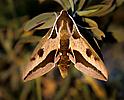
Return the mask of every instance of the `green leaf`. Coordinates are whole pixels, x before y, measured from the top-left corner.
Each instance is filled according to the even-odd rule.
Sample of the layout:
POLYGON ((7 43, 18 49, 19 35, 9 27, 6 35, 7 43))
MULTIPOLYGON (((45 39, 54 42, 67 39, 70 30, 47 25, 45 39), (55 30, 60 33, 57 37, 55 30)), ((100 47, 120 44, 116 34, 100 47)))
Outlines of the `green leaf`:
POLYGON ((71 8, 72 12, 74 11, 74 1, 72 0, 53 0, 60 4, 63 8, 63 9, 67 11, 68 10, 71 8))
POLYGON ((96 16, 96 15, 100 9, 103 9, 101 8, 105 6, 102 4, 99 5, 94 5, 86 8, 82 11, 77 11, 77 14, 80 16, 90 17, 91 16, 96 16))
POLYGON ((37 16, 30 20, 25 24, 24 29, 25 31, 29 31, 33 29, 42 29, 51 28, 53 25, 56 19, 56 13, 52 12, 48 13, 44 13, 37 16))
POLYGON ((98 4, 100 5, 96 5, 90 6, 84 9, 88 10, 99 9, 100 9, 104 7, 106 5, 102 4, 98 4))
POLYGON ((60 4, 64 10, 68 9, 66 7, 66 5, 62 4, 64 3, 60 1, 62 0, 53 0, 56 2, 60 4))
POLYGON ((112 23, 109 27, 108 30, 110 32, 112 32, 112 34, 117 41, 120 42, 124 42, 124 27, 121 25, 112 23))
POLYGON ((95 12, 99 10, 97 9, 93 9, 91 10, 87 10, 81 11, 77 11, 77 14, 80 16, 88 16, 86 17, 91 16, 89 15, 95 12))
POLYGON ((40 41, 41 39, 41 37, 37 36, 30 36, 26 37, 22 37, 18 42, 17 45, 28 43, 35 43, 40 41))
POLYGON ((102 40, 102 37, 105 37, 104 33, 99 29, 97 23, 94 21, 88 18, 84 18, 84 21, 90 25, 88 26, 92 27, 90 28, 93 33, 93 34, 98 40, 102 40))
POLYGON ((114 10, 115 6, 115 4, 113 4, 113 0, 104 0, 103 3, 102 1, 100 5, 98 5, 92 6, 87 9, 93 9, 95 7, 99 9, 97 12, 91 14, 90 16, 103 16, 109 13, 114 10))
POLYGON ((65 10, 71 9, 70 8, 71 6, 69 0, 59 0, 65 5, 66 9, 65 10))
POLYGON ((97 15, 98 16, 102 16, 106 15, 111 12, 114 11, 115 7, 116 9, 116 5, 113 5, 113 6, 108 9, 107 9, 104 11, 99 12, 97 15))
POLYGON ((74 4, 73 0, 69 0, 71 7, 73 13, 74 11, 74 4))
POLYGON ((113 4, 114 0, 105 0, 101 4, 104 4, 104 6, 96 13, 96 16, 103 16, 109 13, 110 11, 112 11, 112 9, 114 9, 115 8, 115 4, 113 4), (111 9, 111 8, 113 8, 111 9))
POLYGON ((80 0, 78 6, 77 10, 79 11, 79 9, 80 11, 83 6, 85 2, 85 0, 80 0))
POLYGON ((71 8, 71 4, 70 4, 69 0, 53 0, 60 4, 63 8, 65 10, 69 10, 71 8))
POLYGON ((96 5, 90 6, 84 9, 84 11, 77 11, 77 14, 80 16, 90 17, 93 16, 103 16, 111 12, 115 9, 116 5, 114 3, 113 5, 113 0, 105 0, 98 5, 96 5))
POLYGON ((119 6, 123 4, 124 2, 124 0, 116 0, 117 7, 118 6, 119 6))

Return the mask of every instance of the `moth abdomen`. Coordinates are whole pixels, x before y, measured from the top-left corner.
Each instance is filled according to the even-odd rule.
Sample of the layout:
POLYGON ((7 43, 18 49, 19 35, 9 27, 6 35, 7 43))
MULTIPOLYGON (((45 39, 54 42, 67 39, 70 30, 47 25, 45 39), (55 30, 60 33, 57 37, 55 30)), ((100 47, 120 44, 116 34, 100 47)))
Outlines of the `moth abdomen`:
POLYGON ((66 50, 59 52, 63 55, 60 55, 60 58, 58 62, 57 63, 58 66, 62 77, 65 78, 68 74, 68 70, 71 62, 68 55, 67 54, 67 50, 66 50))
POLYGON ((58 67, 60 71, 62 77, 64 78, 68 75, 68 71, 70 64, 66 64, 65 62, 65 64, 61 63, 62 64, 58 64, 58 67))

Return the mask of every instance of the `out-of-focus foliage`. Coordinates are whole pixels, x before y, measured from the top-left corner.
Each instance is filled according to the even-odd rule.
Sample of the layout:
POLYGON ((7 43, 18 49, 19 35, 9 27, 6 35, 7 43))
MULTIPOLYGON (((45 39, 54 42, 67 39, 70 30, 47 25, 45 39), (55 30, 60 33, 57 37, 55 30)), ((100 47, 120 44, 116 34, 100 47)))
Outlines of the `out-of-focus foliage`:
POLYGON ((53 25, 56 19, 56 15, 57 17, 56 13, 52 12, 50 13, 44 13, 40 15, 38 15, 38 16, 34 18, 30 21, 27 23, 26 24, 24 28, 25 31, 33 30, 31 29, 34 27, 36 28, 35 29, 39 30, 37 29, 42 29, 51 28, 53 25), (35 27, 36 26, 40 26, 39 27, 35 27), (40 22, 40 23, 39 24, 39 22, 40 22))
MULTIPOLYGON (((58 11, 63 8, 53 0, 1 0, 0 3, 0 100, 42 100, 40 99, 47 100, 104 100, 124 100, 124 86, 123 88, 124 80, 124 65, 123 61, 124 51, 124 31, 123 33, 124 25, 124 4, 122 4, 124 0, 117 0, 111 5, 117 5, 116 11, 102 17, 99 21, 97 17, 93 18, 98 22, 98 26, 106 33, 106 37, 104 40, 105 42, 102 49, 103 54, 106 65, 108 67, 110 79, 106 82, 103 82, 95 80, 85 76, 81 77, 82 75, 74 67, 70 68, 70 72, 68 77, 66 79, 62 79, 59 73, 58 68, 45 75, 35 80, 23 83, 21 77, 21 69, 23 68, 36 44, 40 39, 39 35, 46 34, 47 30, 38 31, 24 32, 23 29, 24 24, 31 18, 43 12, 48 11, 55 9, 58 11), (116 43, 114 43, 112 35, 116 38, 116 43), (53 7, 50 10, 45 7, 53 7)), ((72 3, 73 0, 55 0, 58 2, 62 2, 63 7, 67 9, 71 7, 72 11, 74 9, 72 4, 79 0, 76 0, 72 3)), ((83 11, 81 6, 83 6, 84 1, 88 1, 86 0, 81 0, 78 4, 78 11, 83 11)), ((88 0, 89 2, 93 1, 93 5, 98 0, 88 0)), ((92 10, 91 12, 96 12, 90 8, 87 8, 92 10)), ((99 0, 104 2, 108 0, 99 0)), ((110 12, 113 10, 108 8, 110 12)), ((103 14, 105 13, 101 13, 101 15, 103 14)), ((99 7, 101 6, 96 6, 99 7)))

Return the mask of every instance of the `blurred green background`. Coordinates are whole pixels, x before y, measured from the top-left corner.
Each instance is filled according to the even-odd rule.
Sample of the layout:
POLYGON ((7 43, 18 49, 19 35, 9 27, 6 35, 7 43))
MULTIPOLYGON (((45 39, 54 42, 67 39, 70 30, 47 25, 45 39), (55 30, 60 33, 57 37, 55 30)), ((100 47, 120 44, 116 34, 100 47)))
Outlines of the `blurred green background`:
MULTIPOLYGON (((21 43, 17 45, 21 38, 31 39, 30 36, 40 34, 38 31, 33 34, 33 32, 24 32, 23 29, 24 24, 30 19, 39 14, 44 12, 61 11, 62 7, 56 2, 52 0, 0 0, 0 100, 124 100, 124 57, 124 4, 122 4, 115 9, 114 11, 107 15, 100 18, 98 24, 103 31, 106 32, 106 38, 104 39, 104 43, 101 48, 103 55, 105 63, 109 72, 109 81, 105 82, 93 79, 89 77, 84 76, 78 71, 72 68, 71 72, 72 71, 66 79, 62 79, 57 68, 45 75, 35 80, 30 81, 25 83, 22 80, 21 75, 21 71, 29 58, 32 52, 35 47, 37 42, 34 39, 32 43, 28 43, 28 39, 26 44, 21 43)), ((45 30, 43 30, 43 34, 45 34, 45 30)), ((94 1, 90 0, 88 1, 94 1)))

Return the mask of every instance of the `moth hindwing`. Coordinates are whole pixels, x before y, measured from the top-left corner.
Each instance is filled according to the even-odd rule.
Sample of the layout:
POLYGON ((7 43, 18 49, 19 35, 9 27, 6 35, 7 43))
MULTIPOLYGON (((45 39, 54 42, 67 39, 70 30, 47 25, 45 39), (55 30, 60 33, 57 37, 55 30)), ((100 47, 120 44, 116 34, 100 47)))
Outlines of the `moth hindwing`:
POLYGON ((75 68, 82 72, 83 73, 97 79, 103 80, 107 80, 108 78, 108 76, 107 71, 103 62, 94 50, 87 41, 80 33, 76 24, 72 17, 67 13, 67 11, 62 10, 56 19, 56 20, 52 28, 48 32, 41 40, 34 51, 31 57, 29 62, 25 68, 23 75, 24 82, 25 81, 26 81, 34 79, 45 74, 55 67, 56 66, 58 66, 61 74, 63 78, 67 76, 69 67, 70 67, 70 63, 73 63, 75 68))

